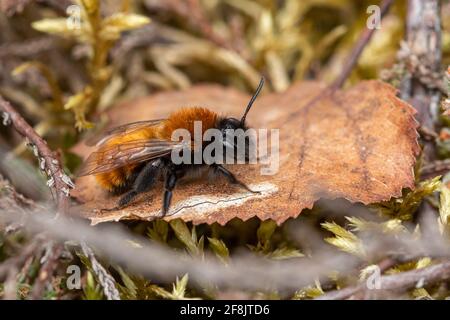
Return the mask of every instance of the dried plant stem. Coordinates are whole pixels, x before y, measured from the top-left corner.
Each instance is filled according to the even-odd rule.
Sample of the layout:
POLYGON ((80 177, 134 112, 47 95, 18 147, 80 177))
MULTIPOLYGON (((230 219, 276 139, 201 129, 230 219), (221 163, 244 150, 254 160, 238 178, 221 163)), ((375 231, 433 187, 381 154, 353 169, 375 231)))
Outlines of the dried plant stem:
POLYGON ((70 0, 37 0, 37 2, 47 5, 49 7, 50 7, 61 14, 66 14, 66 8, 74 3, 74 1, 70 0))
POLYGON ((235 50, 235 49, 227 39, 223 38, 219 33, 215 32, 200 3, 199 0, 188 0, 188 9, 187 16, 191 16, 189 20, 191 24, 199 30, 203 35, 206 38, 217 45, 226 49, 235 50))
POLYGON ((109 51, 115 42, 104 39, 100 36, 102 19, 100 13, 100 9, 96 8, 93 12, 89 12, 88 17, 88 21, 91 27, 93 40, 92 45, 93 56, 91 61, 89 63, 88 68, 91 79, 90 96, 89 102, 86 108, 86 115, 92 115, 96 110, 96 108, 100 100, 101 94, 106 86, 111 77, 111 71, 107 69, 107 60, 109 51))
MULTIPOLYGON (((333 93, 342 88, 344 84, 349 77, 364 49, 369 42, 375 32, 375 28, 371 29, 367 28, 361 34, 359 39, 353 48, 346 60, 347 62, 338 78, 332 83, 321 91, 318 95, 313 97, 307 104, 304 108, 311 108, 325 96, 333 95, 333 93)), ((394 1, 395 0, 383 0, 380 11, 381 19, 386 15, 394 1)), ((295 113, 291 115, 291 119, 295 119, 295 113)))
POLYGON ((49 51, 55 47, 54 39, 50 37, 45 36, 43 37, 31 39, 21 42, 7 42, 0 45, 0 58, 11 57, 32 57, 40 53, 49 51))
POLYGON ((81 242, 81 246, 83 253, 90 261, 92 266, 92 270, 93 270, 97 277, 99 282, 103 289, 103 291, 108 300, 120 300, 120 296, 119 292, 116 287, 116 283, 114 279, 101 264, 97 260, 93 251, 85 242, 81 242))
POLYGON ((49 186, 55 190, 58 209, 58 213, 67 213, 69 205, 69 188, 73 187, 73 184, 63 170, 59 160, 54 152, 49 148, 47 144, 22 117, 12 106, 9 102, 5 100, 0 95, 0 111, 2 111, 3 123, 5 125, 11 124, 16 131, 24 137, 26 137, 35 151, 35 155, 38 157, 41 168, 49 176, 49 186))
POLYGON ((444 160, 437 160, 422 167, 421 172, 421 178, 426 179, 427 179, 440 175, 442 175, 450 171, 450 159, 446 159, 444 160))
MULTIPOLYGON (((448 260, 443 262, 424 268, 398 273, 399 274, 381 276, 379 280, 380 287, 375 290, 407 290, 416 287, 416 286, 421 287, 440 281, 450 279, 450 260, 448 260)), ((319 297, 318 300, 340 300, 349 298, 360 292, 365 292, 368 290, 366 284, 364 283, 355 286, 349 287, 339 290, 331 291, 319 297)))
MULTIPOLYGON (((172 0, 166 0, 158 3, 155 9, 160 10, 164 10, 172 12, 176 15, 183 18, 191 27, 200 33, 203 37, 216 45, 225 49, 240 53, 240 50, 230 41, 229 41, 220 34, 215 31, 208 18, 204 9, 199 1, 200 0, 188 0, 184 1, 172 0)), ((144 4, 150 9, 154 8, 155 4, 151 1, 145 1, 144 4)))
MULTIPOLYGON (((410 72, 406 74, 401 85, 401 98, 408 101, 417 109, 418 113, 417 118, 421 126, 430 130, 434 130, 437 122, 437 111, 441 95, 439 89, 430 87, 428 83, 421 82, 421 77, 425 74, 431 74, 440 72, 441 68, 442 44, 440 9, 440 0, 409 0, 408 5, 406 47, 407 53, 405 53, 403 58, 407 60, 407 66, 410 72), (416 65, 419 64, 420 68, 416 65)), ((436 157, 434 143, 425 141, 424 146, 424 155, 426 161, 433 161, 436 157)))
MULTIPOLYGON (((436 131, 438 120, 438 112, 441 95, 440 90, 434 85, 430 85, 431 81, 423 81, 423 78, 433 79, 441 70, 442 48, 442 40, 441 19, 440 14, 441 4, 441 0, 408 0, 406 44, 403 45, 405 53, 401 56, 406 62, 408 72, 405 76, 401 84, 401 98, 409 102, 417 111, 417 118, 422 128, 428 131, 436 131)), ((437 155, 434 140, 426 139, 422 131, 422 138, 423 148, 422 152, 425 165, 435 160, 437 155)), ((421 220, 425 220, 427 216, 435 216, 436 210, 427 202, 423 202, 415 215, 421 220)))
POLYGON ((10 258, 4 261, 0 265, 0 279, 4 279, 4 277, 8 275, 9 270, 12 268, 19 268, 19 266, 23 265, 27 259, 35 254, 36 249, 38 249, 42 243, 42 239, 40 236, 36 236, 34 240, 25 246, 21 251, 19 255, 10 258))
MULTIPOLYGON (((371 39, 376 30, 375 28, 369 29, 370 28, 365 28, 356 44, 353 48, 347 59, 342 71, 340 75, 330 86, 332 90, 336 90, 342 88, 344 84, 350 75, 364 49, 367 45, 371 39)), ((394 0, 383 0, 380 7, 381 7, 380 13, 382 19, 389 10, 390 6, 393 4, 394 0)))
POLYGON ((33 289, 31 293, 31 299, 42 299, 46 286, 57 268, 59 259, 64 248, 63 244, 59 243, 54 243, 50 240, 47 244, 47 251, 44 255, 44 260, 39 272, 38 276, 33 286, 33 289))

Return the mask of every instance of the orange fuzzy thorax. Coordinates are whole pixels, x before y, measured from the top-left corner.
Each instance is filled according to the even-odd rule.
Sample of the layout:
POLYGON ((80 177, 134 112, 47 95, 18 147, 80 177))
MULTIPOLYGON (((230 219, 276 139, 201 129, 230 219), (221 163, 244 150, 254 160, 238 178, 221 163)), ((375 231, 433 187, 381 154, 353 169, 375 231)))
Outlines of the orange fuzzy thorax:
MULTIPOLYGON (((171 140, 172 132, 177 129, 182 128, 190 132, 192 139, 194 139, 194 121, 202 121, 202 135, 208 129, 216 127, 218 120, 217 114, 205 108, 196 107, 184 108, 173 113, 165 120, 155 126, 151 126, 133 131, 126 135, 114 137, 112 138, 99 148, 99 151, 108 146, 122 144, 126 142, 144 139, 150 139, 171 140)), ((95 176, 97 181, 102 188, 112 191, 125 186, 128 180, 138 165, 130 164, 113 170, 109 172, 99 174, 95 176)))
POLYGON ((217 114, 205 108, 197 107, 192 108, 184 108, 171 114, 167 120, 163 124, 163 129, 161 132, 164 139, 170 140, 173 131, 177 129, 181 128, 185 129, 189 131, 192 138, 194 138, 194 121, 202 121, 202 130, 201 134, 203 135, 206 130, 212 128, 216 127, 218 116, 217 114))

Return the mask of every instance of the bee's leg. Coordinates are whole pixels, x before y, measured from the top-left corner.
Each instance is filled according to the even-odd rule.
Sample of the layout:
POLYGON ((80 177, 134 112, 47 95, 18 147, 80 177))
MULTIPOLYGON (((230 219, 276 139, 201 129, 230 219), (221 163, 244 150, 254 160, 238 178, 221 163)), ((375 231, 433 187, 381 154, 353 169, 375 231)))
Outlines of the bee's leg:
POLYGON ((162 212, 162 216, 164 216, 167 214, 171 201, 174 187, 176 186, 177 180, 177 176, 174 171, 171 170, 166 173, 165 184, 165 190, 164 194, 162 212))
POLYGON ((158 158, 158 160, 148 163, 142 168, 133 184, 132 189, 121 197, 118 203, 118 207, 121 208, 125 206, 131 202, 138 194, 145 192, 151 188, 154 184, 159 173, 161 168, 161 162, 158 158))
POLYGON ((234 175, 234 174, 220 164, 213 164, 211 165, 215 172, 216 172, 220 174, 226 178, 232 184, 234 184, 239 186, 253 193, 260 193, 259 191, 255 191, 250 189, 246 184, 238 180, 234 175))

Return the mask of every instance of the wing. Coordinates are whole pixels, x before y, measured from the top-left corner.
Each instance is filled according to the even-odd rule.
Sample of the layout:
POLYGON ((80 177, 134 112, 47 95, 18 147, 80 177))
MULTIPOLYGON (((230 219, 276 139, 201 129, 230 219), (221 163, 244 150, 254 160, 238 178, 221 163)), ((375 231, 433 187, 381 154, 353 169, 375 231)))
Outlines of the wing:
POLYGON ((128 134, 132 132, 140 129, 146 127, 154 126, 160 124, 164 119, 156 119, 152 120, 147 120, 134 122, 122 125, 111 129, 106 131, 100 138, 95 138, 87 140, 87 145, 93 145, 100 146, 104 144, 112 138, 115 137, 128 134))
POLYGON ((146 161, 162 157, 169 154, 174 150, 178 149, 180 150, 186 145, 182 142, 177 142, 161 140, 152 140, 144 139, 127 142, 122 144, 107 146, 98 151, 92 153, 85 162, 78 176, 83 176, 108 172, 120 167, 127 165, 140 163, 146 161))

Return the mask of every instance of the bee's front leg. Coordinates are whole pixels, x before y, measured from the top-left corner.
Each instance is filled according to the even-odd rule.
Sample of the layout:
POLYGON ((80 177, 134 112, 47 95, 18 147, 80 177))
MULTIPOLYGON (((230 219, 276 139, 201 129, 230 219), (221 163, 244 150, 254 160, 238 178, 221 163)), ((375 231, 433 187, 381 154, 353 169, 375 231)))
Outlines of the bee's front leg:
POLYGON ((239 186, 254 194, 258 194, 261 192, 259 191, 255 191, 251 189, 244 183, 237 179, 232 172, 231 172, 220 164, 212 164, 211 166, 215 172, 220 174, 226 178, 232 184, 238 185, 239 186))

